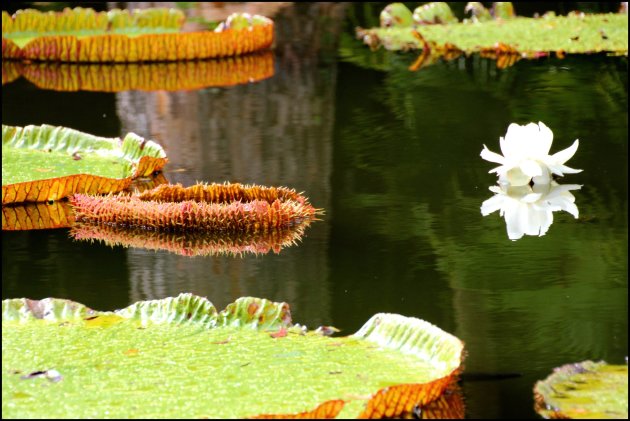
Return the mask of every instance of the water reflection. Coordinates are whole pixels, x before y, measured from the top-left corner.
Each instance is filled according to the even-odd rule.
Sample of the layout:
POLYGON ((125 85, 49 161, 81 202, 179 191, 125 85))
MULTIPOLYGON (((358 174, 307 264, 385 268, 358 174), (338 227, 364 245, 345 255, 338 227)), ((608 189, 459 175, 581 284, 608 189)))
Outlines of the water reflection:
POLYGON ((66 228, 72 225, 73 221, 73 217, 72 208, 68 201, 64 200, 51 203, 33 203, 6 205, 2 205, 2 231, 36 230, 66 228))
POLYGON ((231 86, 256 82, 272 77, 274 73, 274 57, 272 51, 221 59, 174 62, 170 63, 90 64, 49 63, 43 62, 27 63, 11 61, 2 61, 2 85, 13 81, 21 75, 39 88, 60 91, 83 91, 116 92, 131 90, 151 91, 158 90, 172 91, 231 86))
MULTIPOLYGON (((235 182, 289 187, 305 193, 314 207, 325 209, 324 222, 333 216, 330 210, 333 124, 334 120, 337 64, 334 58, 345 5, 327 3, 323 4, 299 4, 281 9, 274 19, 276 25, 275 72, 273 77, 260 82, 223 89, 214 88, 188 92, 149 92, 125 91, 116 94, 117 108, 123 131, 132 131, 158 141, 166 150, 170 160, 164 171, 170 181, 188 186, 197 182, 235 182)), ((128 249, 131 290, 130 301, 160 298, 187 290, 207 297, 219 308, 242 295, 253 295, 290 303, 301 323, 330 324, 330 297, 328 281, 328 224, 320 223, 311 227, 300 246, 283 249, 282 253, 259 256, 245 254, 239 260, 229 256, 215 255, 190 259, 170 253, 132 248, 128 249)))
POLYGON ((483 202, 481 208, 482 215, 486 216, 499 210, 501 216, 505 218, 509 240, 519 240, 523 235, 544 236, 553 222, 553 212, 563 210, 578 218, 579 212, 575 202, 575 198, 570 191, 580 189, 582 185, 561 185, 554 181, 548 184, 530 184, 515 186, 508 183, 488 187, 495 195, 483 202))
POLYGON ((214 231, 210 232, 181 232, 177 233, 100 224, 79 223, 74 225, 70 231, 70 236, 76 240, 95 242, 101 242, 110 246, 117 246, 130 247, 151 250, 162 250, 182 256, 208 256, 227 255, 236 257, 245 254, 265 254, 272 251, 277 254, 284 248, 296 245, 301 239, 308 224, 304 222, 290 228, 251 233, 214 231))

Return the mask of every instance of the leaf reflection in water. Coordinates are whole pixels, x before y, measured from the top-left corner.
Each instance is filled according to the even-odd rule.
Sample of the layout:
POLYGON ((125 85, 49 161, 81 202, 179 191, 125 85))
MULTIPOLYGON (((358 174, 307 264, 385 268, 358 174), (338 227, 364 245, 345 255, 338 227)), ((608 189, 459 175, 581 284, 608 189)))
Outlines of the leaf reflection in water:
POLYGON ((508 183, 488 187, 495 195, 483 202, 481 208, 482 215, 486 216, 498 210, 505 219, 507 227, 508 236, 510 240, 517 240, 526 235, 544 236, 553 222, 553 212, 563 210, 578 218, 579 212, 575 202, 575 196, 569 191, 581 189, 581 185, 573 184, 561 185, 554 181, 547 184, 539 184, 514 186, 508 183))
POLYGON ((180 232, 176 233, 138 228, 130 228, 104 224, 77 223, 71 228, 70 237, 77 240, 102 242, 113 247, 118 246, 140 248, 152 250, 163 250, 176 254, 186 256, 207 256, 224 255, 241 256, 245 254, 265 254, 271 251, 277 254, 284 248, 297 244, 302 238, 305 228, 311 224, 308 220, 289 228, 270 230, 262 232, 250 233, 221 231, 205 232, 180 232))

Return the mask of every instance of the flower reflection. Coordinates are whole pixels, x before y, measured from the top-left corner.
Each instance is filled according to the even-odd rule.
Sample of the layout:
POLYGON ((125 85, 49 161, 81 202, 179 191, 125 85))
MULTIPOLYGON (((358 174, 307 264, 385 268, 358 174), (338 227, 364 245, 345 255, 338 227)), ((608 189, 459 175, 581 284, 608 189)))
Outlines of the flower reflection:
POLYGON ((580 189, 581 185, 572 184, 568 185, 561 185, 554 181, 546 184, 536 184, 514 185, 507 183, 503 183, 497 186, 490 186, 489 189, 496 194, 482 203, 481 210, 482 215, 486 216, 498 210, 500 211, 500 216, 504 216, 506 223, 509 240, 519 240, 524 234, 541 236, 545 235, 553 221, 553 212, 563 210, 578 218, 579 212, 575 202, 575 198, 570 191, 580 189))
POLYGON ((484 145, 481 155, 482 159, 502 164, 488 172, 496 172, 499 177, 499 184, 507 183, 513 186, 522 186, 532 183, 546 184, 550 183, 552 174, 562 176, 566 173, 577 173, 582 171, 564 165, 575 153, 579 145, 579 140, 575 140, 571 147, 549 156, 549 152, 553 139, 553 133, 544 123, 540 122, 538 124, 532 123, 523 126, 513 123, 509 126, 505 137, 500 137, 500 145, 503 156, 491 151, 484 145))

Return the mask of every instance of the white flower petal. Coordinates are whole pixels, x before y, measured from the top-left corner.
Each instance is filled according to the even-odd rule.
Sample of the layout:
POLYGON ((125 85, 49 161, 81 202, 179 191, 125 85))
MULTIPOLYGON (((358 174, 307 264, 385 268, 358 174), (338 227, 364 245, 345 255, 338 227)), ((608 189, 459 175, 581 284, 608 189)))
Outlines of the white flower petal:
POLYGON ((553 214, 551 211, 547 211, 542 213, 539 221, 539 234, 537 235, 541 236, 545 235, 553 222, 553 214))
POLYGON ((562 176, 566 173, 566 174, 570 174, 577 173, 584 171, 581 169, 574 169, 564 165, 560 164, 561 165, 553 164, 548 166, 548 167, 552 173, 562 176))
MULTIPOLYGON (((506 226, 508 234, 509 239, 514 240, 520 239, 525 233, 523 228, 523 224, 521 224, 521 204, 517 201, 512 201, 504 208, 505 212, 505 216, 506 226)), ((525 204, 525 208, 527 207, 525 204)))
POLYGON ((500 145, 502 153, 506 157, 516 156, 520 155, 520 149, 519 145, 526 141, 526 135, 523 127, 515 123, 511 123, 508 127, 505 138, 503 137, 500 138, 500 145))
POLYGON ((550 173, 546 171, 545 173, 539 176, 535 176, 532 178, 532 182, 536 185, 548 185, 552 180, 550 176, 550 173))
POLYGON ((558 164, 563 164, 567 161, 574 155, 578 148, 579 144, 579 139, 576 139, 572 145, 568 148, 558 152, 551 156, 551 162, 558 164))
POLYGON ((538 201, 543 195, 539 193, 531 193, 522 197, 520 200, 525 203, 532 203, 532 204, 538 201))
POLYGON ((505 158, 502 156, 496 153, 489 150, 485 144, 484 145, 484 149, 481 151, 480 156, 484 159, 488 161, 503 164, 505 163, 505 158))
POLYGON ((481 212, 484 217, 500 209, 501 209, 506 200, 506 197, 500 194, 497 194, 483 202, 481 208, 481 212))
POLYGON ((506 172, 503 177, 499 172, 500 177, 499 181, 510 185, 515 187, 519 186, 523 186, 529 184, 531 177, 523 172, 520 168, 513 168, 506 172))
POLYGON ((564 210, 572 215, 576 219, 578 219, 579 215, 579 211, 577 207, 574 203, 567 203, 564 208, 564 210))
POLYGON ((532 177, 539 176, 543 175, 543 170, 540 164, 536 161, 527 159, 521 162, 519 167, 522 171, 525 174, 531 178, 532 177))
POLYGON ((533 156, 547 156, 551 147, 553 140, 553 132, 542 122, 538 122, 538 134, 534 137, 535 141, 531 147, 533 148, 533 156))

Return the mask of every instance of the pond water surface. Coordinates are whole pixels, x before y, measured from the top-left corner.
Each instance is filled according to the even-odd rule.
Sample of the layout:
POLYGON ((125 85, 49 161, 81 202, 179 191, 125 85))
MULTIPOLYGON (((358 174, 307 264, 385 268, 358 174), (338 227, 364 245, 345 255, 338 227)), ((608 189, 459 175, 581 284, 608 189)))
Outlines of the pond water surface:
POLYGON ((241 296, 257 296, 290 303, 294 321, 311 327, 334 325, 345 335, 354 332, 376 312, 392 312, 424 319, 463 339, 467 350, 463 383, 468 418, 534 417, 532 388, 557 366, 589 359, 621 364, 628 353, 628 184, 627 57, 579 56, 522 61, 507 69, 497 69, 494 61, 472 57, 439 62, 413 73, 406 69, 416 59, 413 54, 373 54, 353 38, 346 10, 332 4, 299 6, 281 10, 275 18, 278 34, 273 60, 273 76, 257 82, 230 87, 175 91, 65 92, 43 89, 22 78, 2 87, 2 123, 12 125, 49 124, 66 126, 101 136, 123 136, 130 131, 163 144, 170 161, 163 173, 171 183, 234 182, 287 186, 303 192, 324 215, 308 228, 298 245, 262 255, 187 257, 165 252, 70 240, 67 229, 2 233, 2 297, 68 298, 102 310, 121 308, 139 300, 156 299, 188 292, 208 297, 219 309, 241 296), (480 210, 497 178, 488 171, 495 166, 479 157, 483 144, 499 153, 499 140, 511 122, 522 124, 542 121, 554 131, 553 153, 566 148, 579 137, 579 149, 568 165, 585 171, 567 176, 560 183, 583 185, 573 192, 581 217, 558 211, 547 234, 509 241, 504 220, 496 213, 483 217, 480 210), (511 374, 499 380, 485 375, 511 374))

